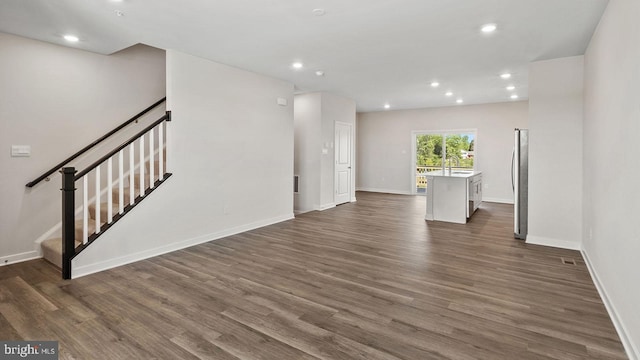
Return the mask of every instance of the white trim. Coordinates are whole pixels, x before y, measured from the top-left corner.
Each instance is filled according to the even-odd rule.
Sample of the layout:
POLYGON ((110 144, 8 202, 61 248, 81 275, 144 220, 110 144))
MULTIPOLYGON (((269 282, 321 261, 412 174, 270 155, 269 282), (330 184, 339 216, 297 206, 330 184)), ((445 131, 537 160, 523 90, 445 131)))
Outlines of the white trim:
POLYGON ((615 307, 611 301, 590 260, 586 250, 582 249, 581 252, 586 265, 596 288, 603 302, 625 349, 626 353, 630 360, 640 360, 640 351, 629 336, 627 331, 615 307))
MULTIPOLYGON (((355 196, 351 198, 350 202, 353 202, 351 203, 357 202, 357 200, 355 196)), ((354 191, 355 193, 355 190, 354 191)))
POLYGON ((485 202, 497 203, 506 204, 514 204, 514 199, 495 198, 489 197, 484 197, 483 195, 482 201, 485 202))
POLYGON ((207 242, 217 240, 229 236, 293 219, 294 214, 289 214, 243 225, 220 231, 165 245, 152 249, 142 251, 117 258, 79 267, 72 266, 72 278, 76 278, 106 270, 153 257, 207 242))
POLYGON ((407 191, 391 189, 371 188, 364 188, 360 187, 356 189, 356 191, 371 192, 384 193, 402 195, 414 195, 410 192, 412 191, 407 191))
POLYGON ((315 208, 316 211, 322 211, 337 207, 335 203, 330 203, 328 204, 321 205, 315 208))
MULTIPOLYGON (((312 209, 296 210, 295 209, 293 214, 298 215, 314 211, 323 211, 334 208, 337 206, 334 202, 330 204, 326 204, 321 206, 317 206, 312 209)), ((356 198, 355 197, 350 200, 351 203, 356 202, 356 198)))
MULTIPOLYGON (((420 195, 416 189, 417 167, 417 135, 440 135, 444 137, 453 134, 453 135, 460 134, 472 133, 474 137, 474 153, 476 152, 478 133, 478 128, 471 128, 469 129, 434 130, 411 130, 411 142, 412 146, 411 153, 411 173, 410 177, 411 181, 410 188, 411 189, 409 195, 420 195)), ((442 138, 444 143, 442 157, 446 160, 446 139, 442 138)), ((475 161, 474 159, 474 164, 473 171, 475 171, 475 161)))
MULTIPOLYGON (((351 197, 355 191, 351 188, 354 186, 354 170, 355 164, 354 160, 355 152, 355 137, 354 124, 340 121, 334 121, 334 146, 332 146, 334 154, 333 172, 334 174, 334 203, 333 207, 335 207, 336 200, 338 188, 338 180, 339 180, 337 168, 339 154, 336 150, 338 140, 338 134, 337 125, 345 126, 349 127, 350 131, 349 171, 349 197, 351 197)), ((322 209, 321 211, 326 209, 322 209)))
POLYGON ((4 266, 26 261, 42 258, 41 252, 35 250, 32 251, 0 257, 0 266, 4 266))
POLYGON ((411 171, 410 178, 410 187, 411 191, 410 192, 411 195, 419 195, 416 187, 417 171, 417 137, 420 133, 416 131, 411 131, 411 164, 410 173, 411 171))
POLYGON ((537 236, 527 235, 526 238, 526 243, 529 244, 539 245, 560 248, 581 251, 581 244, 577 242, 570 241, 558 239, 549 238, 537 236))
MULTIPOLYGON (((459 129, 455 129, 433 130, 414 130, 410 131, 413 133, 422 134, 436 134, 440 135, 457 134, 461 134, 468 133, 472 132, 477 133, 478 129, 476 128, 463 128, 459 129)), ((475 142, 474 145, 475 147, 475 142)))

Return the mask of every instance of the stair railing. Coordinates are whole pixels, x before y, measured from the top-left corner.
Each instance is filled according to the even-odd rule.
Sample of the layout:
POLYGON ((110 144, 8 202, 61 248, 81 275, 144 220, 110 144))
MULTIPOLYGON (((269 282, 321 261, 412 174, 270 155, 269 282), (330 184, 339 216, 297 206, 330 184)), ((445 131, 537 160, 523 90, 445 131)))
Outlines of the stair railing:
POLYGON ((48 177, 72 161, 113 135, 128 125, 136 121, 162 103, 166 101, 166 97, 164 97, 132 117, 120 125, 94 141, 93 142, 69 157, 53 167, 34 180, 26 184, 26 186, 31 188, 43 180, 48 180, 48 177))
POLYGON ((161 184, 173 174, 166 172, 165 145, 166 122, 171 121, 171 112, 167 111, 165 115, 151 124, 95 162, 79 172, 73 167, 65 167, 61 169, 62 177, 62 273, 64 279, 70 279, 72 259, 85 249, 108 229, 130 211, 161 184), (82 191, 82 210, 83 216, 81 243, 76 247, 75 215, 76 182, 81 181, 82 191), (103 189, 101 184, 104 176, 100 171, 106 166, 106 205, 107 209, 106 220, 101 219, 101 200, 103 189), (90 234, 89 210, 91 201, 94 205, 94 232, 90 234), (124 198, 125 188, 125 164, 128 160, 128 199, 124 198), (118 185, 117 209, 114 209, 113 188, 118 185), (146 187, 145 168, 149 163, 149 188, 146 187), (155 162, 156 151, 158 156, 158 174, 156 179, 155 162), (117 166, 117 179, 114 184, 114 161, 117 166), (88 198, 93 190, 95 200, 88 198), (89 177, 93 173, 93 184, 90 184, 89 177), (148 157, 144 156, 147 149, 148 157), (128 152, 128 159, 124 156, 128 152), (139 173, 134 173, 137 168, 139 173))

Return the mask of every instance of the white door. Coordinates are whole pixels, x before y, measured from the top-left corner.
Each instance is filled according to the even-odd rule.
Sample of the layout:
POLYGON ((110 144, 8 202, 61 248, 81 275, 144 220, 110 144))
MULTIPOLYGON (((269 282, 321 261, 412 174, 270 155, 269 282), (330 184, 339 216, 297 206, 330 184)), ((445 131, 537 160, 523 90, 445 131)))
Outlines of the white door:
POLYGON ((351 198, 351 191, 352 161, 351 157, 352 149, 352 124, 340 123, 336 122, 335 126, 336 130, 335 145, 335 150, 336 164, 335 169, 336 173, 335 178, 335 204, 337 205, 349 202, 351 198))

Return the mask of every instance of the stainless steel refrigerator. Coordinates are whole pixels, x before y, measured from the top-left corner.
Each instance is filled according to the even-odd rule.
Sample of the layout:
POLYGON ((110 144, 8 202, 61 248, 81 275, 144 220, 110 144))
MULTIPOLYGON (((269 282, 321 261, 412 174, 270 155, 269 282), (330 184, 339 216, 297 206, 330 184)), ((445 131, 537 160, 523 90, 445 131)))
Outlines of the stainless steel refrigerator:
POLYGON ((515 142, 512 157, 512 186, 514 194, 514 238, 526 240, 527 232, 528 204, 528 129, 515 129, 515 134, 514 138, 515 142))

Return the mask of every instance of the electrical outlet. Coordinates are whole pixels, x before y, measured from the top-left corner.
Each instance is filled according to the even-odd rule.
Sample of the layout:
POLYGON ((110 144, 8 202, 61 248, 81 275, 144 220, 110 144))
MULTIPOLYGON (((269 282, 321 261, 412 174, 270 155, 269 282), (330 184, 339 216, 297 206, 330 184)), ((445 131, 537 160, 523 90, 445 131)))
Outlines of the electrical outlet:
POLYGON ((589 240, 592 240, 593 234, 592 228, 589 228, 589 240))
POLYGON ((488 183, 484 183, 483 186, 484 189, 489 189, 489 184, 488 183))
POLYGON ((224 206, 223 209, 223 213, 224 215, 228 215, 229 213, 230 212, 228 207, 226 206, 224 206))

